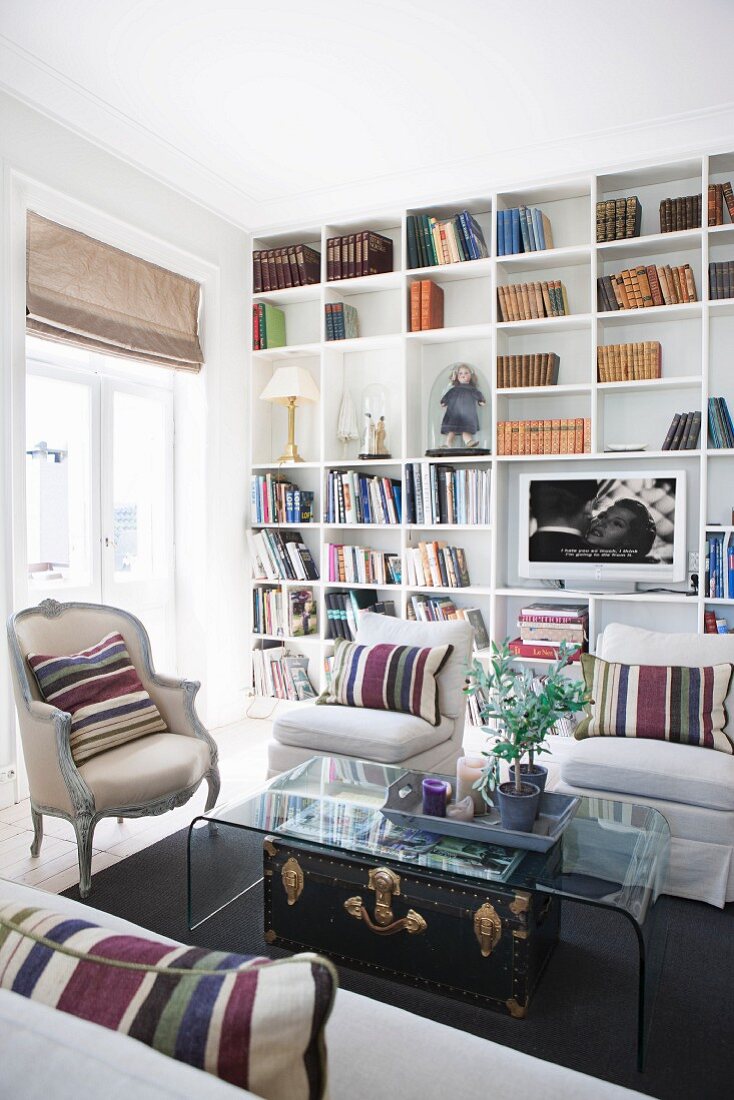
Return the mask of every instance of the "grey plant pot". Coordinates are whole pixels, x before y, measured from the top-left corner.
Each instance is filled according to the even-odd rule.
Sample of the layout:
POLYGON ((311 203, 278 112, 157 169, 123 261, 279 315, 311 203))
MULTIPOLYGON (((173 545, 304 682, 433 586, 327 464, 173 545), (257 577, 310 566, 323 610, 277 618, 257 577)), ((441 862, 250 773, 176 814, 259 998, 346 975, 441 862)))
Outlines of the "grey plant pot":
MULTIPOLYGON (((548 769, 544 766, 535 763, 531 772, 528 764, 521 764, 520 769, 523 783, 529 783, 539 788, 541 795, 545 789, 548 773, 548 769)), ((510 780, 514 781, 514 770, 516 765, 512 764, 509 768, 510 780)))
POLYGON ((514 781, 500 784, 497 790, 500 814, 503 828, 524 832, 532 832, 537 813, 540 794, 538 787, 528 783, 523 783, 522 793, 516 794, 514 781))

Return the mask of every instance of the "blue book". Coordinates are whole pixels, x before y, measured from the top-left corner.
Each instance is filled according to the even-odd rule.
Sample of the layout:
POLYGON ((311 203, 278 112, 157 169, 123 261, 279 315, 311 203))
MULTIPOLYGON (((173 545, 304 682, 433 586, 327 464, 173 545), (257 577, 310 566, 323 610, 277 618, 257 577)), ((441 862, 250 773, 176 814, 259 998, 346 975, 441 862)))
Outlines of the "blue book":
POLYGON ((528 232, 530 240, 530 247, 532 251, 538 250, 538 245, 535 233, 533 217, 534 213, 533 209, 528 207, 526 210, 526 214, 528 225, 528 232))
POLYGON ((734 427, 726 399, 721 397, 720 404, 721 412, 727 428, 727 432, 730 440, 730 446, 734 446, 734 427))
POLYGON ((503 220, 504 236, 504 255, 512 255, 512 232, 511 211, 505 211, 504 222, 503 220))
POLYGON ((398 523, 402 523, 402 487, 400 482, 393 480, 392 483, 392 489, 394 502, 398 523))
POLYGON ((475 241, 471 224, 468 217, 468 213, 465 211, 459 214, 459 219, 467 246, 468 256, 469 259, 475 259, 480 258, 480 254, 479 249, 475 241))
POLYGON ((522 244, 520 226, 520 210, 516 208, 510 211, 511 217, 511 232, 512 254, 520 254, 522 251, 522 244))
POLYGON ((724 537, 722 533, 717 539, 717 547, 716 564, 717 568, 716 585, 716 598, 722 599, 724 594, 723 583, 723 545, 724 537))
POLYGON ((369 493, 367 481, 365 477, 360 477, 359 482, 360 498, 362 502, 362 522, 367 523, 372 523, 373 519, 371 513, 369 493))
POLYGON ((501 210, 497 210, 497 256, 505 256, 505 220, 508 214, 508 212, 501 210))
POLYGON ((540 250, 545 250, 546 246, 542 220, 542 215, 540 210, 536 208, 532 210, 533 224, 537 245, 540 250))
POLYGON ((294 490, 286 490, 286 522, 289 523, 297 522, 294 507, 294 490))
POLYGON ((715 412, 715 402, 713 398, 709 398, 708 403, 708 418, 709 432, 711 440, 715 449, 719 449, 721 447, 721 443, 719 440, 715 412))
POLYGON ((527 212, 527 207, 519 207, 520 228, 523 245, 523 251, 528 252, 532 251, 531 241, 529 231, 527 212))
POLYGON ((727 596, 729 599, 734 598, 734 546, 730 542, 728 547, 727 556, 728 588, 727 596))

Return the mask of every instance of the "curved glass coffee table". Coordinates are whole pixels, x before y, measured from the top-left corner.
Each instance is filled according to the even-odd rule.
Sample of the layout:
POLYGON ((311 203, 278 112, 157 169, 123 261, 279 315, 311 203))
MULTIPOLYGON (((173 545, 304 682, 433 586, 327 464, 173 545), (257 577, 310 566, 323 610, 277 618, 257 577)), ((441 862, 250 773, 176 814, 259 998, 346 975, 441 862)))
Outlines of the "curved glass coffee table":
POLYGON ((576 814, 558 842, 547 852, 528 852, 488 844, 466 843, 445 837, 428 851, 404 830, 390 823, 381 813, 389 785, 405 774, 403 768, 336 757, 315 757, 242 797, 193 820, 188 841, 188 921, 192 930, 263 881, 262 874, 238 856, 248 833, 298 842, 316 853, 361 857, 405 873, 412 871, 475 889, 481 884, 558 896, 563 902, 605 908, 633 926, 639 953, 637 1068, 643 1069, 645 1050, 667 939, 667 916, 658 902, 666 876, 671 833, 664 816, 651 807, 593 797, 581 798, 576 814))

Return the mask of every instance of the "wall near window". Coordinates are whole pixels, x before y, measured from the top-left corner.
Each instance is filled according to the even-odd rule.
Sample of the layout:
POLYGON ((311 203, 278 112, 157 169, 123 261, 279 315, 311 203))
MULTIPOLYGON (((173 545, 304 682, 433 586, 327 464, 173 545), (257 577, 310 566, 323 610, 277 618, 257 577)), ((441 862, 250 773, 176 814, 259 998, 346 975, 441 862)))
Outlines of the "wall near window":
MULTIPOLYGON (((178 671, 203 682, 200 711, 210 727, 235 720, 243 714, 246 677, 246 565, 243 526, 245 495, 246 362, 247 234, 146 174, 7 95, 0 93, 0 380, 0 486, 3 522, 0 534, 0 611, 4 616, 24 602, 22 583, 13 567, 12 505, 19 486, 14 481, 13 453, 23 446, 13 435, 13 408, 17 423, 23 372, 24 244, 22 233, 24 203, 63 221, 65 213, 81 229, 188 274, 205 275, 203 343, 207 361, 200 377, 176 379, 176 475, 177 635, 178 671)), ((15 759, 15 741, 7 660, 0 658, 0 766, 15 759)))

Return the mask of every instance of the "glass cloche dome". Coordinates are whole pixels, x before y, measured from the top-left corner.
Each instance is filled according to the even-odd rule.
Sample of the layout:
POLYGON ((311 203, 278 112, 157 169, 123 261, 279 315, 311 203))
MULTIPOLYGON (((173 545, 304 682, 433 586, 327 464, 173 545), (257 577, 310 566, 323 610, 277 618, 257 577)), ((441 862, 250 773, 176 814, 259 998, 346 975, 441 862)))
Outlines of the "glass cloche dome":
POLYGON ((429 400, 427 434, 428 447, 426 455, 443 457, 491 454, 490 386, 487 380, 478 368, 467 362, 454 362, 441 371, 433 384, 429 400))

